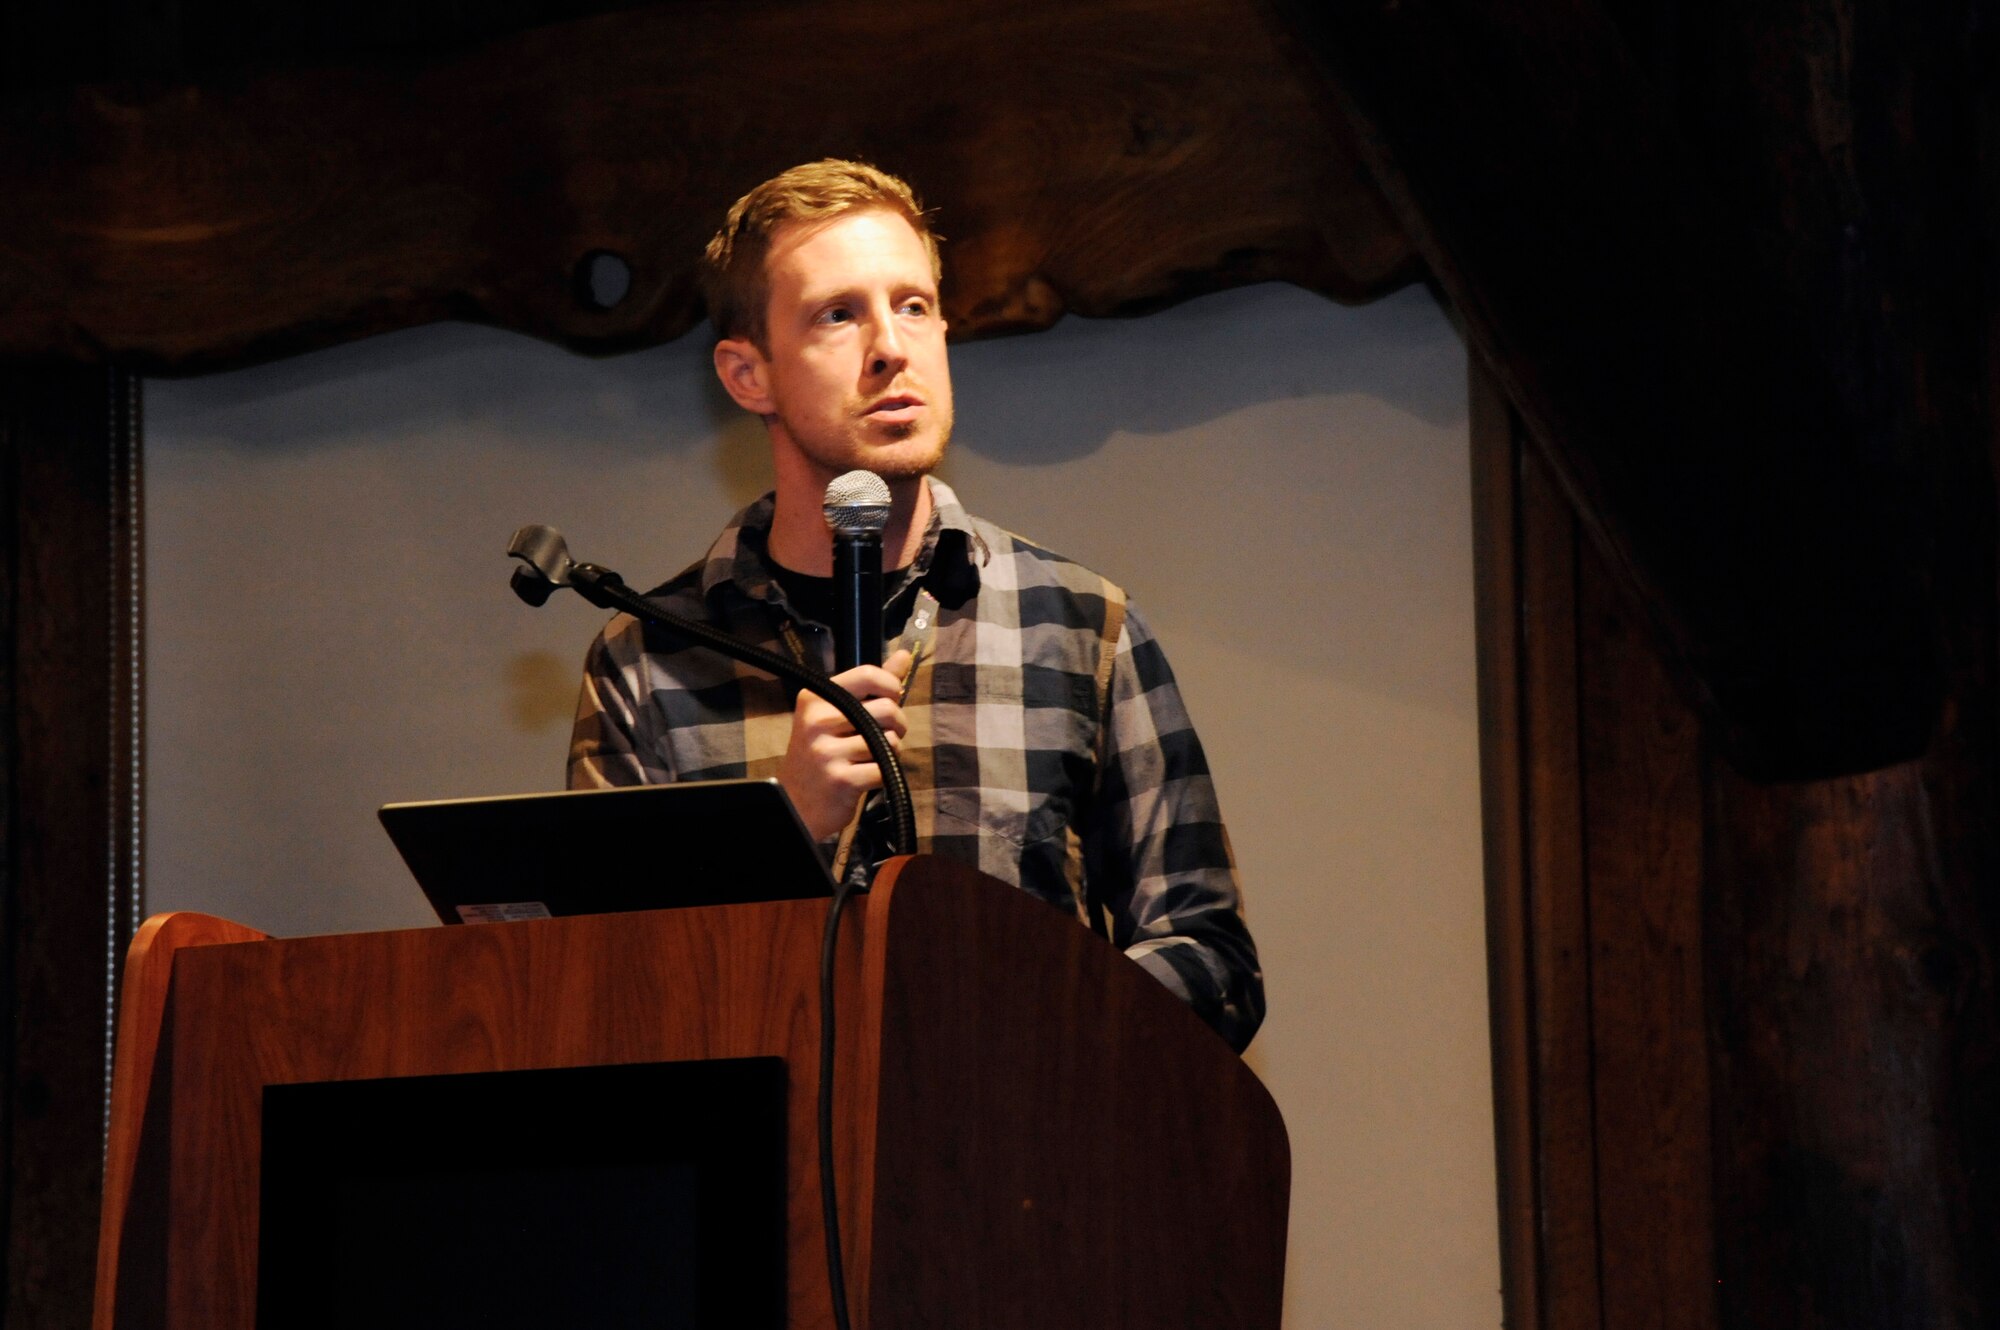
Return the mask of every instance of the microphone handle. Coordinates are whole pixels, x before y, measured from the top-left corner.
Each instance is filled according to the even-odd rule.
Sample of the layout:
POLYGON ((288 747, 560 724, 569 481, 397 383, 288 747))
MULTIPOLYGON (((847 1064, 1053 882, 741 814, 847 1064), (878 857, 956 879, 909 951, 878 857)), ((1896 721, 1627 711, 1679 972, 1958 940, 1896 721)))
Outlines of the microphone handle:
POLYGON ((882 548, 879 533, 836 534, 834 554, 836 674, 860 664, 881 664, 883 657, 883 615, 882 548))

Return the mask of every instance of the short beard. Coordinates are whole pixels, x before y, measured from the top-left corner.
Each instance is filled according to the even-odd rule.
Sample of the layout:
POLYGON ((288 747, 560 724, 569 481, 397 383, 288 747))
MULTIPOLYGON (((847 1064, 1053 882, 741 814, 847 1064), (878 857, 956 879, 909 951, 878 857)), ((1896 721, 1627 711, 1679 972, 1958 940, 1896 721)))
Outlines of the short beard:
MULTIPOLYGON (((927 458, 887 459, 872 469, 886 481, 910 480, 927 476, 941 464, 949 445, 951 432, 948 426, 939 439, 934 451, 927 458)), ((890 432, 899 443, 916 432, 917 424, 898 425, 890 432)))

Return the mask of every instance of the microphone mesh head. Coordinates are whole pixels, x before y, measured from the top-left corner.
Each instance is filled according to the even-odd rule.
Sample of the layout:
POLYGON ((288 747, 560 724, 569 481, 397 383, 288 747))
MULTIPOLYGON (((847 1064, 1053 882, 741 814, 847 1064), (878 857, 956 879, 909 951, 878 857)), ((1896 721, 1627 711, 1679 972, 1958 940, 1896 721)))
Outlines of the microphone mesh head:
POLYGON ((885 529, 890 512, 891 498, 887 484, 881 477, 867 470, 854 470, 835 478, 827 487, 823 501, 823 512, 828 525, 835 533, 845 535, 879 534, 885 529))

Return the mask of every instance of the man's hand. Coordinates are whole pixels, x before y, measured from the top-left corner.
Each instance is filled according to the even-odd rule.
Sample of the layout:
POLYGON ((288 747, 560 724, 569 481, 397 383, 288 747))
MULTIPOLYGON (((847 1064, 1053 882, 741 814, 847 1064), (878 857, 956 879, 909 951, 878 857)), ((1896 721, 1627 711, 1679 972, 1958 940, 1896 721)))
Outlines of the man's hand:
MULTIPOLYGON (((834 706, 803 690, 796 701, 789 744, 777 776, 813 837, 821 841, 839 832, 852 816, 861 795, 884 784, 881 772, 869 754, 866 743, 834 706)), ((833 681, 857 697, 882 727, 896 753, 907 727, 899 701, 913 658, 909 650, 897 650, 881 666, 863 665, 833 676, 833 681)))

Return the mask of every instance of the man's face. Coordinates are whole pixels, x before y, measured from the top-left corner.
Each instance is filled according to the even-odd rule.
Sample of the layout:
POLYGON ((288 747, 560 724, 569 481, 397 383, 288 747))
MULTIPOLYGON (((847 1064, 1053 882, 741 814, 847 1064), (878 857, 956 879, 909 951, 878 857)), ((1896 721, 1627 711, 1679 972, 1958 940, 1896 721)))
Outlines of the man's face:
POLYGON ((819 484, 852 469, 865 468, 892 480, 926 475, 942 460, 954 416, 945 338, 929 251, 908 221, 892 210, 865 210, 818 224, 793 223, 776 232, 765 262, 770 292, 765 353, 740 338, 717 346, 717 368, 736 401, 768 418, 780 472, 790 464, 804 467, 819 484))

